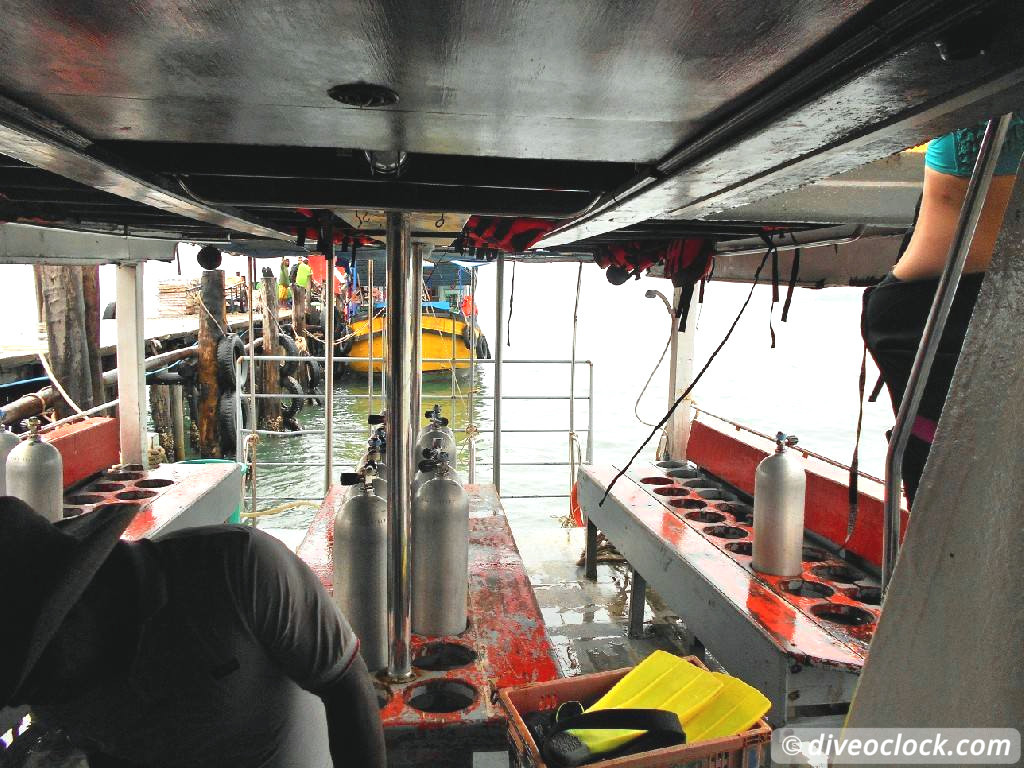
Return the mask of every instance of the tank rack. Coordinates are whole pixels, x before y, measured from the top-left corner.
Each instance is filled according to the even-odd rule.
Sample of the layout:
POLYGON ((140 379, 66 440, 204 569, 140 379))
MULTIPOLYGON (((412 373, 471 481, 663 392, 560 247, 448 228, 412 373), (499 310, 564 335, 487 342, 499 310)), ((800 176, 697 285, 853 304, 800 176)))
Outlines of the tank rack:
POLYGON ((583 466, 579 476, 579 500, 591 523, 603 532, 628 561, 635 573, 652 586, 715 658, 729 671, 758 688, 773 702, 767 719, 775 726, 822 719, 838 721, 851 700, 878 614, 876 581, 812 544, 804 548, 804 571, 798 579, 782 579, 754 572, 750 566, 753 531, 752 507, 730 489, 719 484, 692 465, 666 462, 664 466, 638 467, 620 480, 602 506, 599 502, 617 470, 609 466, 583 466))
MULTIPOLYGON (((502 712, 495 699, 499 687, 556 679, 560 674, 535 596, 494 487, 489 485, 467 485, 470 507, 468 628, 460 635, 440 637, 412 636, 413 680, 397 685, 381 679, 378 684, 381 712, 389 747, 389 765, 404 765, 451 764, 459 753, 471 764, 473 750, 505 750, 506 728, 502 712)), ((335 485, 314 518, 297 553, 330 590, 333 578, 331 530, 343 489, 335 485)))

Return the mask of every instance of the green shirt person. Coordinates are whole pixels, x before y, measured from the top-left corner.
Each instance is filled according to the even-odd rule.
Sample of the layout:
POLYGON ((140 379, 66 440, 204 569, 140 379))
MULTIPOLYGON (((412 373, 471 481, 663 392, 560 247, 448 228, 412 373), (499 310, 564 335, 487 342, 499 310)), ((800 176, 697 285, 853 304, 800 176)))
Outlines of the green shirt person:
POLYGON ((309 289, 312 279, 312 270, 308 263, 308 258, 304 257, 300 263, 299 263, 295 279, 295 285, 307 290, 309 289))

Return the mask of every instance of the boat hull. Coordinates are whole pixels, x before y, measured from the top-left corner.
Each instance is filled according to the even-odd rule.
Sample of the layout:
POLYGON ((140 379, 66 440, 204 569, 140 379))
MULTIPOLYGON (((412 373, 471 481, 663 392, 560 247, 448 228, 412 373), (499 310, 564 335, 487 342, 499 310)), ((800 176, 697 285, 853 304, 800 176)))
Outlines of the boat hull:
MULTIPOLYGON (((470 336, 470 329, 465 321, 449 316, 423 315, 421 325, 422 373, 461 371, 468 371, 476 349, 465 342, 470 336)), ((352 321, 350 331, 353 335, 352 347, 347 356, 355 358, 370 358, 370 333, 369 322, 364 319, 352 321)), ((386 318, 378 317, 373 319, 373 369, 375 373, 383 369, 385 357, 385 346, 383 342, 383 334, 386 318)), ((347 363, 350 370, 357 373, 366 373, 370 365, 369 361, 355 360, 347 363)))

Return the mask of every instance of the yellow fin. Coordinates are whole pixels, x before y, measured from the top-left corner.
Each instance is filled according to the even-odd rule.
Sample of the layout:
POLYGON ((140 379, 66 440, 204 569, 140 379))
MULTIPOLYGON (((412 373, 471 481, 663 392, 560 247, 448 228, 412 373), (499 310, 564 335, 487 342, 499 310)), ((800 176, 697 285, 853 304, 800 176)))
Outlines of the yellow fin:
POLYGON ((682 719, 688 743, 690 743, 734 735, 751 728, 770 708, 771 702, 757 690, 740 679, 721 673, 711 672, 722 684, 716 695, 706 702, 704 706, 690 717, 682 719))

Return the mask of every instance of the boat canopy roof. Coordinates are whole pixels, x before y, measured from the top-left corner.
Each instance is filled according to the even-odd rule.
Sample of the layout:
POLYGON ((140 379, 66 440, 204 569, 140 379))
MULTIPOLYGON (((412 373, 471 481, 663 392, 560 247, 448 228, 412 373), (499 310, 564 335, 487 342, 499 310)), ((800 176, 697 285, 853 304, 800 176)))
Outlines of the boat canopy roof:
MULTIPOLYGON (((434 0, 396 5, 298 0, 286 6, 262 0, 231 16, 219 0, 196 0, 181 10, 153 0, 126 5, 67 2, 57 11, 28 3, 13 4, 0 31, 0 221, 220 245, 229 250, 267 258, 315 246, 318 222, 330 217, 338 247, 383 245, 385 210, 414 211, 413 238, 440 247, 456 244, 470 216, 515 217, 547 222, 535 259, 585 258, 607 244, 694 237, 723 242, 851 224, 888 228, 905 226, 915 200, 920 159, 894 153, 1024 103, 1024 4, 966 0, 847 0, 608 3, 527 1, 509 5, 473 0, 454 6, 434 0)), ((40 259, 8 243, 0 260, 40 259)))

